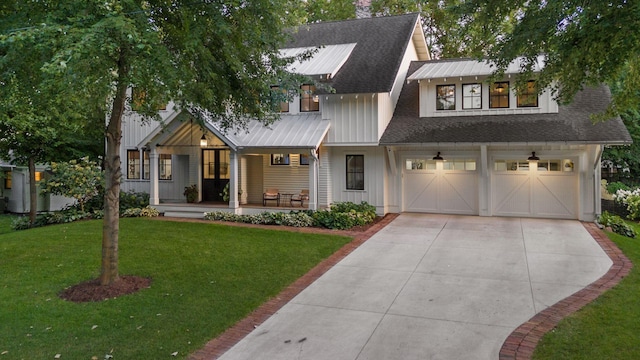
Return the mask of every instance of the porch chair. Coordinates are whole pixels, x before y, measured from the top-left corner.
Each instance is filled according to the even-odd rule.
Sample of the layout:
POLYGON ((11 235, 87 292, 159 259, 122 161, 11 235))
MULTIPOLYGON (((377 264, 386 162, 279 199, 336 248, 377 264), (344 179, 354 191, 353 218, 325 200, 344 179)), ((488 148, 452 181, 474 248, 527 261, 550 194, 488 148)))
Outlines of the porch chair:
POLYGON ((274 188, 269 188, 271 189, 266 189, 264 193, 263 194, 263 206, 266 206, 267 201, 270 200, 275 200, 278 207, 279 205, 280 207, 280 194, 278 189, 274 188))
POLYGON ((304 201, 309 199, 309 190, 307 189, 302 189, 300 193, 292 196, 290 200, 290 204, 293 208, 293 202, 299 202, 301 207, 305 206, 304 205, 304 201))

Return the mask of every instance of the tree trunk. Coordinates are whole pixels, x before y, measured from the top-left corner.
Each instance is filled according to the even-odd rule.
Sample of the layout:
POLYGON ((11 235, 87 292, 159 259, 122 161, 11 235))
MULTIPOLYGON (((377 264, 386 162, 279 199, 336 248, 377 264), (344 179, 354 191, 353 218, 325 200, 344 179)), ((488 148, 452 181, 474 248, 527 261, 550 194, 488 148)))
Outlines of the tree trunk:
POLYGON ((102 264, 100 280, 101 285, 110 285, 118 279, 118 246, 119 224, 119 199, 121 172, 120 149, 122 132, 121 127, 123 114, 126 101, 127 79, 128 70, 124 60, 124 55, 121 49, 118 71, 118 81, 109 121, 106 132, 105 179, 104 211, 102 249, 102 264))
POLYGON ((30 224, 33 226, 35 223, 37 211, 37 196, 38 196, 37 192, 35 176, 36 169, 35 168, 35 162, 34 157, 30 156, 28 161, 29 175, 29 180, 30 184, 29 188, 30 192, 30 209, 29 214, 30 224))

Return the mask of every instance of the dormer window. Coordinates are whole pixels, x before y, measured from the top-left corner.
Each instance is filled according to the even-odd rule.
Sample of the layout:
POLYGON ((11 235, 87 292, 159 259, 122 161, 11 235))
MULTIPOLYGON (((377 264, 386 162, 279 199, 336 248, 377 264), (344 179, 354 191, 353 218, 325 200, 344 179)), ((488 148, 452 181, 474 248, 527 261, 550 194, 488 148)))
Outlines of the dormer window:
POLYGON ((509 108, 509 82, 496 82, 491 85, 490 91, 489 104, 489 108, 509 108))
POLYGON ((476 83, 472 84, 463 84, 463 109, 482 109, 482 87, 480 83, 476 83))
POLYGON ((517 101, 517 107, 538 107, 538 99, 536 87, 536 84, 534 80, 529 80, 526 87, 522 92, 518 92, 517 101))
POLYGON ((436 88, 436 110, 455 110, 455 85, 438 85, 436 88))
POLYGON ((319 96, 315 94, 316 89, 317 88, 313 85, 306 84, 301 86, 300 109, 301 112, 308 112, 319 111, 319 96))

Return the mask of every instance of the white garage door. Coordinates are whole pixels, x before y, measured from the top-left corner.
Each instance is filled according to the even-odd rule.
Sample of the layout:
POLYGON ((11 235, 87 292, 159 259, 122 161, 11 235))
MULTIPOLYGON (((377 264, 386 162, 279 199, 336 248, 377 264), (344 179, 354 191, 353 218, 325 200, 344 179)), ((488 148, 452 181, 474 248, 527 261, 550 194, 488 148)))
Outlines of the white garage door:
POLYGON ((563 160, 540 160, 537 166, 531 166, 527 160, 499 160, 494 162, 492 177, 492 193, 493 215, 577 219, 577 200, 578 186, 577 171, 574 171, 574 163, 569 159, 563 160))
POLYGON ((411 158, 413 159, 405 159, 403 169, 403 211, 461 214, 478 214, 478 178, 475 160, 451 160, 446 162, 427 159, 411 158))

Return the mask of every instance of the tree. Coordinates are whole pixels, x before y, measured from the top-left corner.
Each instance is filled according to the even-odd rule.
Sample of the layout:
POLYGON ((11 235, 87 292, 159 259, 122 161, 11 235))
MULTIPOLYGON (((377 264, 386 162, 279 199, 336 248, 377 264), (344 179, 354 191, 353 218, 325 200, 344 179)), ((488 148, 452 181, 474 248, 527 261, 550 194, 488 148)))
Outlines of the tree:
POLYGON ((321 21, 331 21, 351 19, 355 18, 356 14, 356 8, 354 0, 308 0, 306 1, 300 1, 301 10, 300 14, 303 16, 299 19, 304 23, 313 23, 321 21))
POLYGON ((481 29, 494 30, 504 19, 515 19, 515 25, 503 36, 497 37, 495 43, 487 49, 487 54, 497 64, 498 72, 503 71, 510 62, 521 55, 526 61, 522 69, 524 73, 530 75, 537 56, 544 53, 545 65, 538 78, 539 89, 551 84, 561 103, 568 103, 584 86, 615 82, 626 72, 626 78, 619 93, 614 94, 612 102, 606 114, 601 114, 600 118, 605 119, 630 109, 637 109, 640 102, 635 90, 640 80, 640 34, 637 30, 640 26, 640 3, 636 1, 621 0, 605 1, 563 0, 552 1, 542 0, 467 0, 457 8, 470 31, 481 29))
POLYGON ((49 193, 74 198, 79 204, 81 211, 85 210, 84 206, 86 202, 99 194, 103 184, 104 177, 101 169, 98 163, 91 161, 87 156, 78 160, 72 160, 68 162, 51 162, 51 177, 45 180, 42 192, 49 193))
MULTIPOLYGON (((71 100, 64 113, 56 118, 62 122, 67 114, 79 114, 89 120, 98 108, 106 116, 105 193, 105 207, 102 240, 101 284, 108 285, 118 280, 119 195, 121 172, 119 152, 122 133, 122 116, 131 103, 128 88, 141 89, 145 97, 136 111, 149 120, 157 118, 156 104, 173 101, 177 106, 191 110, 199 121, 202 114, 214 115, 222 128, 244 128, 251 118, 269 124, 277 119, 276 110, 282 95, 273 95, 270 85, 281 84, 281 89, 291 89, 299 82, 284 70, 292 60, 280 58, 278 50, 285 36, 282 30, 290 24, 285 14, 291 13, 297 5, 284 0, 229 1, 157 0, 67 0, 63 1, 43 0, 35 2, 13 1, 3 13, 10 25, 0 37, 0 73, 12 73, 15 63, 6 59, 15 59, 31 50, 45 49, 46 55, 31 64, 31 72, 41 74, 43 78, 36 88, 61 103, 71 100)), ((29 75, 18 73, 15 78, 20 81, 29 75)), ((3 90, 1 97, 10 96, 3 90)))

